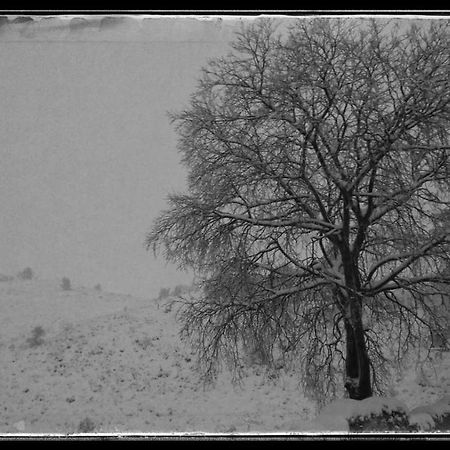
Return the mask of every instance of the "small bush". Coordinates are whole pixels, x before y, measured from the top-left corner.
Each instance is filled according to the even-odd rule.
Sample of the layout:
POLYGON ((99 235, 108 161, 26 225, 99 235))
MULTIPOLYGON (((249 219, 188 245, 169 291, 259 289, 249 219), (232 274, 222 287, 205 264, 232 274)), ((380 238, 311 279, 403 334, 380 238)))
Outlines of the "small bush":
POLYGON ((439 431, 450 432, 450 413, 446 413, 438 417, 434 420, 435 422, 435 429, 439 431))
POLYGON ((266 352, 261 348, 259 348, 256 346, 246 352, 245 359, 246 364, 250 366, 258 365, 262 365, 263 366, 268 364, 269 360, 269 358, 266 352))
POLYGON ((347 398, 335 400, 321 410, 319 415, 316 420, 321 429, 326 429, 329 431, 347 431, 359 433, 382 432, 412 432, 417 431, 417 426, 411 423, 409 417, 407 408, 405 404, 397 399, 384 397, 372 397, 362 400, 355 400, 347 398))
POLYGON ((142 350, 146 351, 148 348, 149 347, 153 347, 153 340, 151 337, 147 336, 144 337, 140 339, 136 339, 135 342, 142 350))
POLYGON ((169 297, 170 291, 170 289, 168 288, 161 288, 158 296, 158 300, 161 300, 166 298, 169 297))
POLYGON ((94 431, 95 429, 95 423, 88 417, 87 417, 84 419, 79 423, 78 430, 81 433, 89 433, 94 431))
POLYGON ((182 285, 177 285, 173 290, 172 295, 176 297, 178 297, 182 295, 185 289, 184 288, 182 285))
POLYGON ((18 278, 22 280, 29 280, 33 279, 34 275, 33 271, 30 267, 26 267, 23 271, 18 274, 18 278))
POLYGON ((96 284, 98 285, 95 285, 94 289, 97 291, 102 291, 102 288, 100 284, 96 284))
POLYGON ((61 288, 65 291, 71 290, 71 282, 69 278, 63 276, 61 284, 61 288))
POLYGON ((434 403, 429 405, 419 406, 410 412, 410 423, 415 424, 420 430, 427 431, 441 431, 450 432, 450 396, 445 396, 434 403))
POLYGON ((382 432, 387 431, 402 432, 415 431, 418 429, 414 426, 410 425, 408 414, 403 411, 390 411, 392 412, 383 411, 378 414, 372 414, 367 417, 353 417, 349 419, 349 430, 352 432, 382 432))
POLYGON ((6 275, 0 274, 0 282, 9 282, 13 280, 13 277, 12 276, 8 276, 6 275))
POLYGON ((250 338, 247 342, 244 347, 244 361, 246 365, 251 366, 267 366, 271 362, 269 351, 259 342, 255 338, 250 338))
POLYGON ((44 342, 43 337, 45 333, 44 329, 40 326, 36 326, 32 331, 32 335, 27 340, 27 342, 30 348, 34 348, 39 346, 43 344, 44 342))

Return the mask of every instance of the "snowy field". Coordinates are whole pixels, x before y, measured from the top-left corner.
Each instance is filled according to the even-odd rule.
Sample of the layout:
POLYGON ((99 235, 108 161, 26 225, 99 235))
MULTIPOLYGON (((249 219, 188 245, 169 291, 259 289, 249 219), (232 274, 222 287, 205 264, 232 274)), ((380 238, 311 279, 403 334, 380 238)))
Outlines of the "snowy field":
MULTIPOLYGON (((0 434, 32 433, 59 434, 86 433, 302 433, 318 430, 314 420, 318 412, 314 403, 304 397, 294 375, 281 374, 277 379, 269 377, 262 371, 250 370, 240 386, 232 385, 229 374, 222 374, 214 387, 204 387, 195 368, 195 356, 179 339, 175 314, 153 300, 103 292, 94 289, 78 288, 64 292, 57 281, 14 281, 0 282, 0 409, 0 434)), ((450 393, 450 368, 449 359, 445 353, 433 363, 420 370, 411 370, 397 378, 391 394, 411 408, 431 403, 450 393)))

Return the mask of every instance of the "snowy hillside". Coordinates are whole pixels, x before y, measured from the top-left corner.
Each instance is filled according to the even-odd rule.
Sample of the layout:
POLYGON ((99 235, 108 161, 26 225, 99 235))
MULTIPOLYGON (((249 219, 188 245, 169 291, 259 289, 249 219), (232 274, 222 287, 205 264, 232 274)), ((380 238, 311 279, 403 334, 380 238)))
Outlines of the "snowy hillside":
MULTIPOLYGON (((303 432, 315 429, 313 422, 317 412, 315 405, 303 396, 294 375, 281 374, 276 380, 258 371, 245 379, 240 387, 231 385, 229 374, 222 375, 214 388, 203 386, 195 369, 195 356, 180 342, 175 314, 153 300, 136 298, 84 288, 63 291, 58 282, 12 280, 0 283, 0 383, 0 433, 136 433, 205 432, 209 433, 284 432, 303 432)), ((418 374, 411 372, 398 379, 394 394, 410 408, 433 402, 450 393, 450 365, 445 357, 418 374)))
POLYGON ((194 357, 177 338, 178 330, 174 315, 154 301, 84 289, 62 291, 57 282, 27 281, 0 282, 0 349, 2 356, 0 402, 0 433, 6 433, 151 432, 230 432, 303 430, 314 413, 314 406, 302 398, 294 378, 286 377, 279 379, 276 385, 262 375, 249 378, 241 388, 232 386, 225 374, 214 388, 204 388, 194 367, 194 357), (41 327, 45 334, 36 333, 36 327, 41 327))

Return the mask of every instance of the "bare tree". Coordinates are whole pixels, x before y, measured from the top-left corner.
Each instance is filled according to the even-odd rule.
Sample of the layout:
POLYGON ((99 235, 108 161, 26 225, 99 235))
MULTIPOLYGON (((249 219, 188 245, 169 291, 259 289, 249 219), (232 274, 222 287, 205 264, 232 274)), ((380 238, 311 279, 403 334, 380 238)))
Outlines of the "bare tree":
POLYGON ((239 366, 239 350, 250 340, 258 342, 268 355, 300 358, 305 386, 318 392, 334 392, 340 363, 345 373, 342 381, 351 399, 365 399, 381 388, 382 373, 394 351, 399 358, 417 341, 443 325, 426 299, 429 295, 446 296, 450 275, 445 269, 449 259, 448 196, 449 178, 449 22, 435 20, 404 30, 392 22, 376 20, 315 19, 298 21, 287 30, 278 30, 274 21, 263 20, 244 28, 238 35, 228 56, 211 61, 203 70, 201 80, 188 109, 173 117, 180 137, 179 148, 189 172, 189 193, 169 196, 170 208, 156 220, 146 242, 148 248, 163 249, 168 259, 194 268, 205 277, 204 296, 188 303, 184 311, 185 332, 194 339, 211 375, 223 355, 239 366))

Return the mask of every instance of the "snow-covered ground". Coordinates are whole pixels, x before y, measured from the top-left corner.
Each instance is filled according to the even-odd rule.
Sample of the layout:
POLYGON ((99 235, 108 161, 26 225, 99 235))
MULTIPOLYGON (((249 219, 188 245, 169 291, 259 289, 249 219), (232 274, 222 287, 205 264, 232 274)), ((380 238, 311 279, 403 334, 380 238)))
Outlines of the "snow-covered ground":
MULTIPOLYGON (((314 419, 317 413, 317 407, 303 396, 295 375, 282 374, 275 379, 254 371, 238 386, 233 385, 227 372, 220 376, 214 387, 204 387, 195 368, 195 356, 180 340, 174 314, 150 299, 142 299, 84 288, 62 291, 59 281, 24 280, 0 282, 0 433, 55 433, 69 434, 82 432, 99 433, 284 433, 302 433, 316 429, 314 419)), ((434 368, 427 367, 419 377, 415 372, 407 373, 398 379, 394 394, 410 408, 431 403, 450 393, 450 365, 447 357, 437 361, 434 368)))

